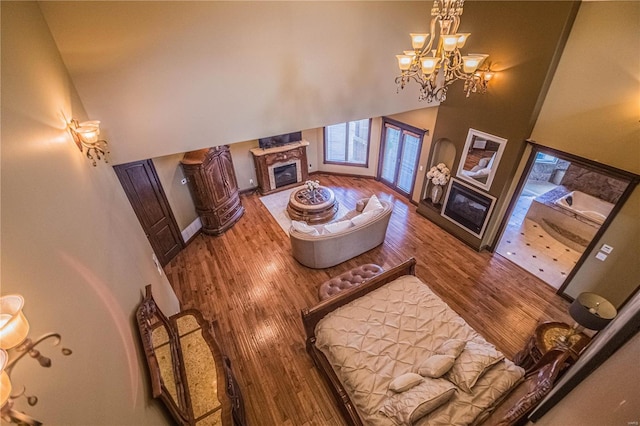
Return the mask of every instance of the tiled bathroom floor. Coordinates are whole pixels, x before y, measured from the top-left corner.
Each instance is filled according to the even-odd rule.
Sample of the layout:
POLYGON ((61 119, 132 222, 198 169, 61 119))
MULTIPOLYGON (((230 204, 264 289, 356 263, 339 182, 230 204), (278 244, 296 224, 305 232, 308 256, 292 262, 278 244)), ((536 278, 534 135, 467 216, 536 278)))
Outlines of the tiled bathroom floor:
POLYGON ((555 288, 559 288, 582 254, 566 246, 555 239, 542 229, 542 227, 532 220, 525 218, 526 213, 534 197, 527 190, 527 185, 523 191, 524 195, 520 197, 496 251, 499 254, 540 278, 547 283, 555 288))

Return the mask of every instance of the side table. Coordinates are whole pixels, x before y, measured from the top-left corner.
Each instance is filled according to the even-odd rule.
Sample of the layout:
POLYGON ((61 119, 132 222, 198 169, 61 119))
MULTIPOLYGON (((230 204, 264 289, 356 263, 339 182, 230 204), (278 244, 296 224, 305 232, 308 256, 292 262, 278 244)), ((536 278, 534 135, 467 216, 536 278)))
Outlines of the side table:
MULTIPOLYGON (((545 355, 553 349, 563 349, 560 339, 570 333, 571 327, 565 323, 555 322, 546 322, 537 326, 535 331, 523 349, 514 356, 514 363, 525 369, 526 373, 534 371, 545 355)), ((571 336, 564 349, 568 348, 570 353, 567 362, 571 363, 575 362, 581 352, 591 340, 588 336, 582 333, 576 333, 571 336)))

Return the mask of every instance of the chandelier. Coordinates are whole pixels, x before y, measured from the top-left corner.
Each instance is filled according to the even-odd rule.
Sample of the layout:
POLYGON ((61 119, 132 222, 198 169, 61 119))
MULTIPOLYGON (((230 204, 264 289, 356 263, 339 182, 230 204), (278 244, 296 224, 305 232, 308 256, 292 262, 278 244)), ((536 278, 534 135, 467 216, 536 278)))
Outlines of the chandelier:
POLYGON ((403 55, 396 55, 401 73, 395 80, 399 90, 403 89, 408 82, 413 80, 421 86, 419 100, 443 102, 446 98, 448 87, 454 82, 460 80, 464 81, 464 90, 468 98, 471 93, 485 93, 489 82, 493 78, 494 74, 489 65, 485 65, 487 54, 473 54, 463 55, 460 50, 464 45, 471 33, 457 33, 463 11, 464 0, 435 0, 431 12, 430 34, 422 33, 410 33, 413 50, 404 51, 403 55), (439 38, 435 32, 439 26, 439 38))

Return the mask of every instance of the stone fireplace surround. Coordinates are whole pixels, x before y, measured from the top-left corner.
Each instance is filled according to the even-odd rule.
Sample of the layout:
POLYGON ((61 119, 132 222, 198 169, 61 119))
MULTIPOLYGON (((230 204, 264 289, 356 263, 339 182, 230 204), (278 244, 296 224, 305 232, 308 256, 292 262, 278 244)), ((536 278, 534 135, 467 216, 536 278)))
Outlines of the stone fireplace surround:
POLYGON ((253 157, 256 169, 256 174, 259 191, 263 195, 283 190, 299 185, 308 179, 308 173, 306 149, 310 142, 302 140, 301 141, 277 147, 264 149, 260 148, 255 148, 250 150, 253 157), (277 187, 275 181, 274 168, 295 163, 297 172, 297 181, 293 184, 277 187))

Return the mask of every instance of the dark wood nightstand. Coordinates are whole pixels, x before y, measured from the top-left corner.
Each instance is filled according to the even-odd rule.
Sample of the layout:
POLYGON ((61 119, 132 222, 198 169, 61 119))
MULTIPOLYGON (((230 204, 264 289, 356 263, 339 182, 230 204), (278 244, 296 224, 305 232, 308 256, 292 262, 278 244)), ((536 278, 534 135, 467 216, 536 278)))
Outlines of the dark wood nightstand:
MULTIPOLYGON (((514 362, 521 367, 528 373, 537 369, 539 365, 544 363, 543 356, 553 349, 563 348, 561 341, 562 337, 566 336, 570 333, 571 327, 565 323, 553 322, 546 322, 537 326, 535 331, 524 348, 514 356, 514 362)), ((566 362, 572 363, 575 362, 582 351, 591 340, 588 336, 582 333, 574 333, 564 347, 570 349, 570 355, 566 362)))

